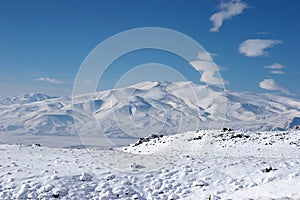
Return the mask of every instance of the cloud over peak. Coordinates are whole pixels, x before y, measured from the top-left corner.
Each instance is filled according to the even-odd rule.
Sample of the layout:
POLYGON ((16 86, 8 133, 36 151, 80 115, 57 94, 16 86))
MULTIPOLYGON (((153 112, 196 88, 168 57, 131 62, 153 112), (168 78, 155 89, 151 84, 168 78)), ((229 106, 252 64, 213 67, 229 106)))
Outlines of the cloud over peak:
POLYGON ((48 77, 42 77, 38 78, 35 80, 40 81, 56 84, 61 84, 64 82, 48 77))
POLYGON ((247 8, 247 4, 246 3, 241 1, 242 0, 232 0, 225 2, 223 1, 220 3, 219 8, 220 11, 214 14, 210 17, 210 19, 213 23, 213 27, 209 30, 212 32, 217 32, 222 25, 224 20, 227 19, 229 19, 233 17, 242 13, 245 8, 247 8))
POLYGON ((288 90, 277 83, 277 81, 276 83, 274 79, 265 79, 259 83, 259 87, 266 90, 278 91, 282 91, 281 92, 286 94, 290 94, 288 90))
POLYGON ((220 69, 219 68, 214 62, 211 57, 212 55, 216 55, 211 53, 205 52, 200 52, 198 55, 197 60, 193 61, 189 63, 193 68, 201 73, 200 81, 205 83, 209 85, 222 85, 227 84, 227 81, 224 81, 221 76, 219 72, 220 69))
POLYGON ((281 42, 280 40, 262 39, 247 39, 240 44, 239 48, 239 52, 244 55, 250 57, 256 57, 266 55, 267 53, 265 50, 265 49, 270 48, 277 44, 280 44, 281 42))

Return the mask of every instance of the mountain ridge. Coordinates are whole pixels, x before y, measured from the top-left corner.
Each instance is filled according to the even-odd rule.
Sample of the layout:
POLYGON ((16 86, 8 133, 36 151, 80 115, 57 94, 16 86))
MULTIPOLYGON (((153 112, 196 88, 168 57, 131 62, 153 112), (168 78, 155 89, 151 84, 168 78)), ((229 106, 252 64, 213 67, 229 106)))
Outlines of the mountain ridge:
POLYGON ((300 101, 285 97, 269 94, 258 94, 246 92, 235 92, 189 82, 142 82, 125 88, 102 91, 73 98, 69 97, 56 97, 40 94, 25 95, 19 98, 15 97, 1 99, 0 106, 0 133, 15 134, 52 135, 76 135, 78 130, 80 134, 101 134, 107 137, 143 137, 152 133, 171 134, 192 130, 221 128, 225 126, 236 129, 259 130, 286 130, 300 124, 300 101))

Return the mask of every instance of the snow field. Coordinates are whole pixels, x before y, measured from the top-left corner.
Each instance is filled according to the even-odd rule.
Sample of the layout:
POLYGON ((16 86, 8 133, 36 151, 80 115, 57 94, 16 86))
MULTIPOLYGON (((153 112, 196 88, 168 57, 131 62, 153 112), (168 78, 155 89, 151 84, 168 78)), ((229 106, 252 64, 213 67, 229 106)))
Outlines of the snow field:
POLYGON ((192 131, 182 134, 154 138, 143 142, 138 145, 131 144, 130 146, 111 150, 61 148, 51 148, 35 145, 30 146, 1 144, 0 149, 1 160, 0 169, 0 199, 209 199, 300 199, 300 131, 270 132, 245 132, 241 131, 225 132, 218 130, 204 130, 202 131, 192 131), (143 160, 138 156, 160 157, 155 164, 143 160), (175 156, 170 160, 172 151, 175 156), (159 162, 167 159, 168 163, 159 162))

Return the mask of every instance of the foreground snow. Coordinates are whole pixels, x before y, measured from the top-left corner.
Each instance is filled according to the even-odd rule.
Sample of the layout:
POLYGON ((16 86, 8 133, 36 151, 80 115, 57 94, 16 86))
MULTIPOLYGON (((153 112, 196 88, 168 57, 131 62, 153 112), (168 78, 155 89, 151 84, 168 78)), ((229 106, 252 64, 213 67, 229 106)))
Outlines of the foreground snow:
POLYGON ((206 130, 202 131, 195 131, 169 136, 153 136, 142 139, 126 147, 110 150, 59 148, 51 148, 35 145, 31 146, 0 144, 0 150, 1 161, 0 166, 0 199, 97 199, 209 199, 250 199, 300 199, 300 131, 272 132, 245 132, 241 131, 225 132, 218 130, 206 130))

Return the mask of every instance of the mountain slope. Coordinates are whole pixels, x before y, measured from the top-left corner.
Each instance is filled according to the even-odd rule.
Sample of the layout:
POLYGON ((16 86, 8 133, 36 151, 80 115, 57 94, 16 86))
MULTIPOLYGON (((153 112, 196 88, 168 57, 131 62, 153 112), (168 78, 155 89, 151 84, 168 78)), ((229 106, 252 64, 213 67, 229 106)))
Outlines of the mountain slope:
POLYGON ((34 94, 23 97, 7 98, 0 100, 0 133, 17 134, 56 135, 75 135, 77 127, 81 134, 103 134, 110 137, 143 137, 152 133, 169 134, 191 130, 213 128, 232 127, 236 129, 261 130, 285 130, 291 128, 300 123, 300 102, 289 98, 266 94, 241 93, 228 91, 224 91, 219 88, 200 85, 190 82, 171 83, 167 82, 143 82, 126 88, 98 92, 92 95, 85 95, 74 98, 72 103, 71 98, 50 97, 46 95, 34 94))

